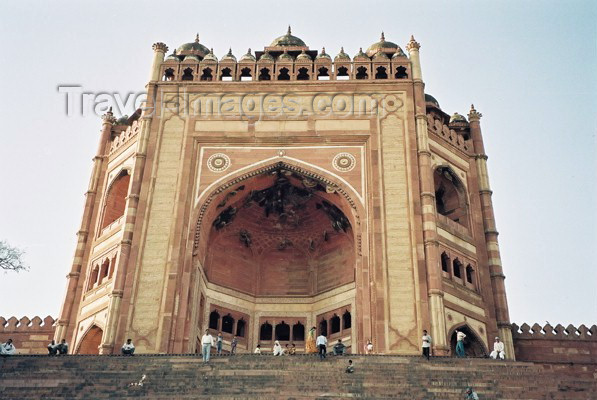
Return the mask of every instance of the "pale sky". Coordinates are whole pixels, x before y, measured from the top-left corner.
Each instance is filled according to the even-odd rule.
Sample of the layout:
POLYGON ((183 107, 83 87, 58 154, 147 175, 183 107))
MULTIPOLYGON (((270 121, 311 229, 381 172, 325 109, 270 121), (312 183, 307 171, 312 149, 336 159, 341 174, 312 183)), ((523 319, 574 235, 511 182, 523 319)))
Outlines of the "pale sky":
POLYGON ((106 0, 89 2, 71 1, 36 2, 6 1, 0 3, 1 82, 0 111, 3 124, 0 134, 0 238, 25 249, 30 272, 0 274, 0 316, 58 316, 72 259, 94 154, 99 140, 100 118, 94 115, 68 117, 65 112, 65 97, 56 90, 59 85, 80 85, 85 92, 143 92, 152 62, 151 44, 160 40, 173 49, 194 39, 195 34, 221 58, 231 47, 238 58, 248 49, 261 50, 291 25, 293 32, 311 47, 336 55, 342 46, 351 56, 378 40, 381 32, 404 49, 412 33, 421 44, 421 59, 426 92, 436 97, 445 112, 467 114, 472 102, 483 115, 482 123, 507 290, 512 323, 597 324, 597 162, 596 120, 597 100, 597 3, 593 1, 452 1, 448 2, 352 1, 151 2, 106 0))

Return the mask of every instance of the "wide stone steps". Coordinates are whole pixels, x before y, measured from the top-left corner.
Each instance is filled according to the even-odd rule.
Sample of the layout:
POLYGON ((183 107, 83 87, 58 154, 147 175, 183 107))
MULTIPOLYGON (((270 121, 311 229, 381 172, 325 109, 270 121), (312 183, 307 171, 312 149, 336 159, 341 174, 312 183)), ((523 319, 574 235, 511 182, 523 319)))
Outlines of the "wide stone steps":
POLYGON ((597 399, 597 388, 593 379, 554 373, 534 364, 480 359, 433 358, 429 361, 419 357, 381 356, 361 356, 329 357, 324 362, 311 355, 281 357, 246 355, 215 357, 205 365, 198 356, 188 355, 137 355, 132 357, 112 356, 16 356, 0 359, 0 399, 71 398, 94 399, 115 399, 140 397, 160 399, 340 399, 462 399, 465 387, 473 386, 482 399, 562 399, 597 399), (355 365, 355 374, 346 374, 344 370, 350 357, 355 365), (147 375, 143 386, 129 386, 141 379, 142 375, 147 375))

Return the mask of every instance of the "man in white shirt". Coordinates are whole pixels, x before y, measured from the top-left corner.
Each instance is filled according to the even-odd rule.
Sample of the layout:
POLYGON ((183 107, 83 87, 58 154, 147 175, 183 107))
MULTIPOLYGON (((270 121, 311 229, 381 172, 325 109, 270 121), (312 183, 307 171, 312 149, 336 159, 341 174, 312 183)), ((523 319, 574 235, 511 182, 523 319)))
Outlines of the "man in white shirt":
POLYGON ((121 351, 123 355, 130 355, 132 356, 134 354, 135 348, 134 344, 132 343, 132 339, 128 338, 126 343, 122 346, 121 351))
POLYGON ((326 358, 326 354, 327 348, 326 349, 327 343, 327 337, 322 334, 321 334, 317 337, 316 342, 316 344, 319 350, 320 361, 326 358))
POLYGON ((14 345, 11 343, 13 343, 12 339, 8 339, 7 342, 4 343, 0 345, 0 355, 4 355, 4 356, 17 354, 16 353, 16 349, 14 345))
POLYGON ((504 347, 504 343, 500 341, 499 337, 495 337, 494 348, 490 355, 491 359, 497 359, 498 357, 503 360, 505 357, 504 347))
POLYGON ((423 329, 422 344, 422 352, 423 356, 427 358, 428 361, 430 357, 430 350, 431 342, 432 340, 430 335, 428 335, 427 331, 423 329))
POLYGON ((202 345, 202 350, 203 360, 204 362, 208 362, 210 358, 210 354, 211 348, 214 344, 214 340, 212 336, 210 335, 208 330, 206 329, 201 341, 202 345))

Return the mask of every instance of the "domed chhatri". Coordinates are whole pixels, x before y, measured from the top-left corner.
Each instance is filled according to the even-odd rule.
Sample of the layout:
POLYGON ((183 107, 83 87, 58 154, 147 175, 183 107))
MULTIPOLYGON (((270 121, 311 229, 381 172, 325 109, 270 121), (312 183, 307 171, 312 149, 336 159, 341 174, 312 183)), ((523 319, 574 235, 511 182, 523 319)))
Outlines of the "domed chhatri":
POLYGON ((384 40, 386 39, 383 31, 381 35, 380 41, 373 44, 368 48, 366 52, 369 57, 374 56, 380 49, 383 53, 388 52, 392 54, 396 52, 399 47, 398 45, 392 42, 384 40))
POLYGON ((268 52, 270 51, 265 51, 261 56, 259 59, 259 61, 264 61, 273 62, 274 60, 273 56, 268 52))
POLYGON ((464 116, 456 112, 450 117, 450 124, 457 123, 463 123, 468 124, 468 122, 464 116))
POLYGON ((178 48, 176 51, 177 54, 182 55, 188 55, 190 54, 199 55, 202 57, 209 53, 209 49, 203 45, 199 41, 199 34, 197 34, 194 42, 187 43, 180 46, 178 48))
POLYGON ((362 48, 359 48, 359 52, 354 56, 353 61, 370 61, 370 59, 368 55, 363 52, 362 48))
POLYGON ((297 37, 291 34, 291 27, 289 26, 286 34, 277 38, 271 43, 269 47, 307 47, 304 41, 297 37))
POLYGON ((325 48, 326 47, 323 47, 321 53, 320 53, 316 56, 316 60, 321 60, 323 59, 332 61, 331 60, 331 56, 326 53, 325 48))
POLYGON ((217 64, 218 60, 218 59, 213 52, 213 49, 210 49, 209 53, 205 55, 204 60, 203 58, 204 63, 205 61, 216 62, 217 64))
POLYGON ((255 56, 252 53, 251 48, 249 48, 246 54, 244 54, 241 58, 239 62, 255 62, 256 60, 255 56))
POLYGON ((175 49, 174 52, 168 56, 166 57, 165 62, 171 61, 178 62, 180 61, 180 59, 177 54, 177 52, 175 49))
POLYGON ((312 61, 311 56, 305 52, 304 48, 301 53, 296 57, 296 61, 301 62, 307 62, 312 61))
POLYGON ((425 93, 425 102, 427 103, 431 103, 439 109, 441 110, 439 103, 436 98, 429 94, 425 93))
POLYGON ((334 61, 349 61, 351 60, 350 56, 346 53, 345 54, 344 49, 342 46, 341 49, 339 53, 335 56, 334 61))
POLYGON ((277 61, 286 61, 291 62, 295 59, 286 51, 288 50, 284 50, 284 52, 280 55, 278 57, 277 61))
POLYGON ((236 64, 237 60, 236 58, 232 53, 232 52, 231 48, 230 48, 228 53, 221 59, 221 62, 235 62, 236 64))

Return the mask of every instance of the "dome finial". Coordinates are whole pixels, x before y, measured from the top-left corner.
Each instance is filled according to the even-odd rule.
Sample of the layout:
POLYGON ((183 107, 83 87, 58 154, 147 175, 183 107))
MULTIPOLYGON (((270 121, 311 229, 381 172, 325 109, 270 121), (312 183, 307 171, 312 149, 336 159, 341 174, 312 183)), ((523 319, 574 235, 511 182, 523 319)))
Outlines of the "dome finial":
POLYGON ((291 26, 289 25, 288 27, 287 34, 290 35, 291 35, 291 26))
POLYGON ((325 47, 322 47, 322 54, 326 54, 325 47))
POLYGON ((227 55, 229 56, 232 56, 232 51, 230 46, 229 51, 227 55))
POLYGON ((341 49, 341 53, 344 53, 344 49, 342 45, 341 49))
POLYGON ((195 39, 195 43, 199 43, 199 35, 197 32, 195 39))
POLYGON ((251 54, 251 48, 248 48, 247 54, 251 54))
POLYGON ((381 41, 385 41, 385 37, 384 32, 383 30, 381 33, 381 39, 380 39, 381 41))

